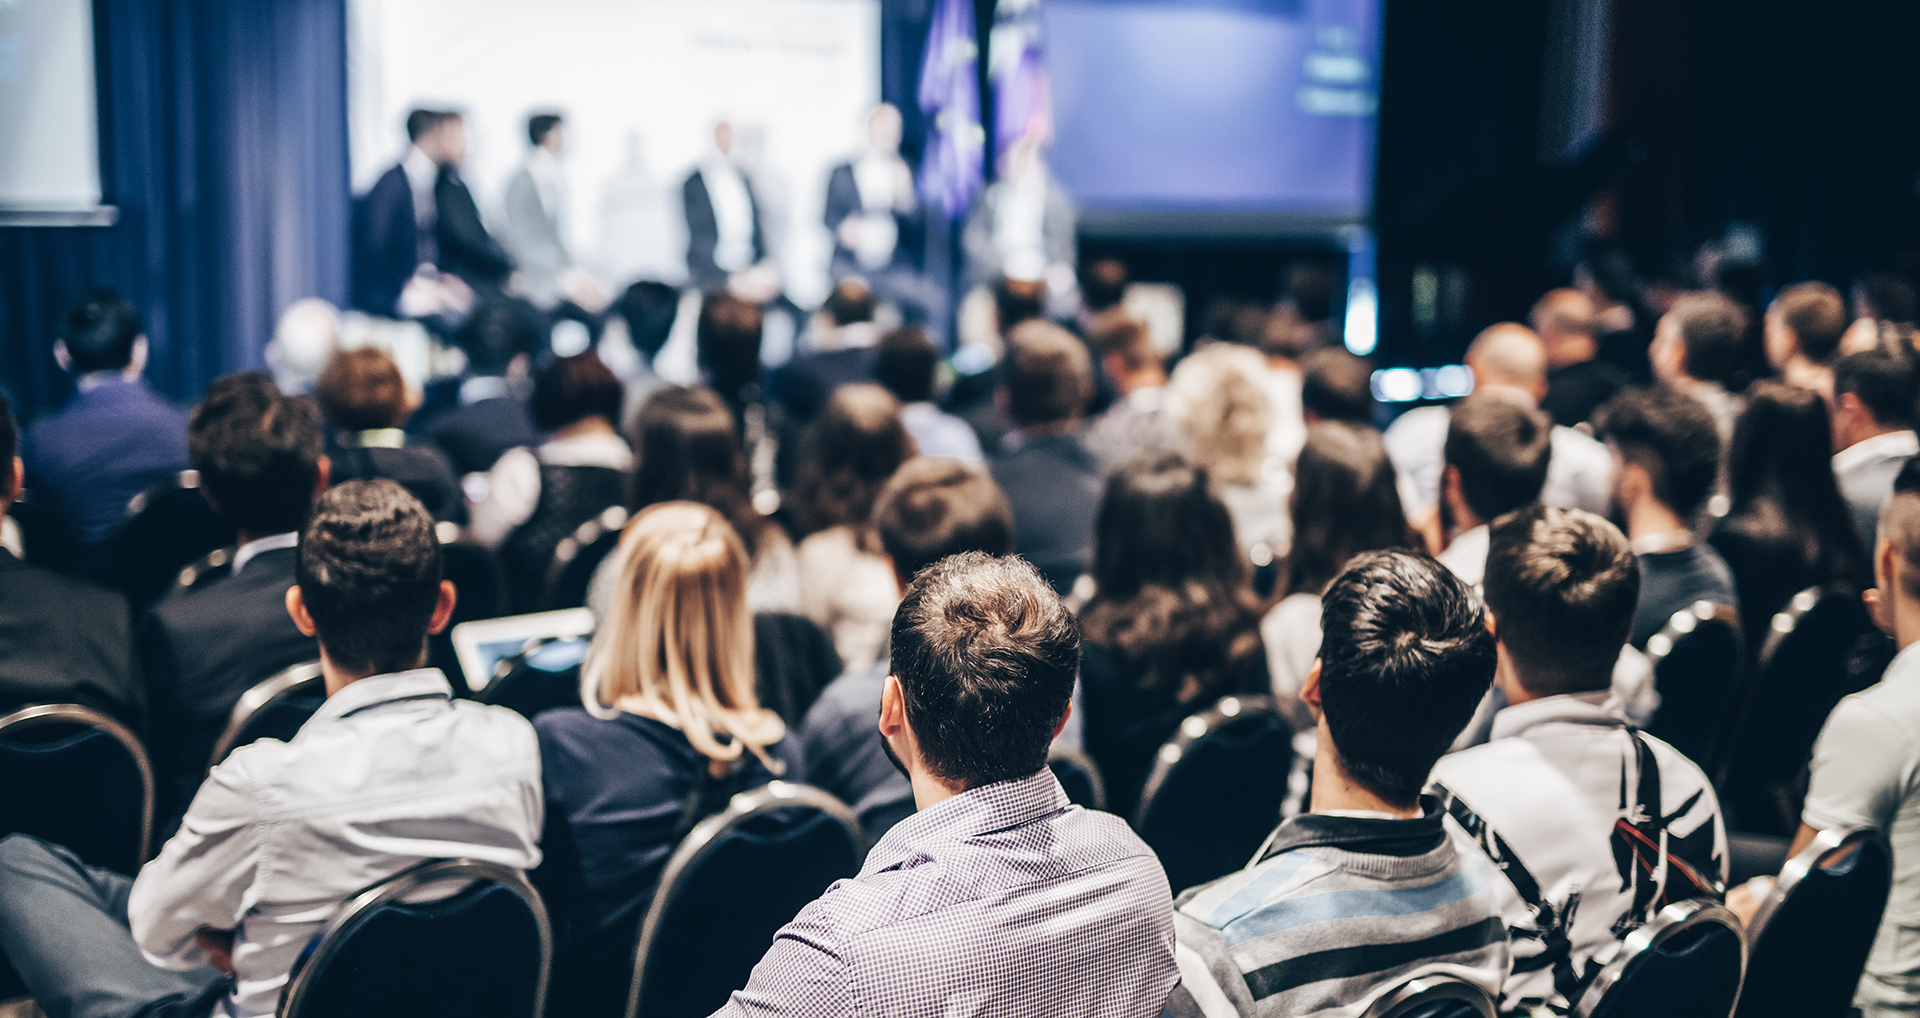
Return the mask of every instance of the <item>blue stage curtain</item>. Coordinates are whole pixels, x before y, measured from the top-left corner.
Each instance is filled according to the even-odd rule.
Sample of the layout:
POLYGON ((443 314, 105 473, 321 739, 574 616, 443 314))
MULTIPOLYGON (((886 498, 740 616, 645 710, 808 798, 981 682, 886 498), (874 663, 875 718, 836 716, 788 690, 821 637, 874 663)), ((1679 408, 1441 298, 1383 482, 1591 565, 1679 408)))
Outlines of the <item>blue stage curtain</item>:
POLYGON ((95 0, 95 27, 100 86, 103 187, 121 216, 112 228, 0 228, 0 382, 23 421, 58 408, 73 391, 49 352, 65 308, 90 285, 114 286, 141 308, 153 350, 148 375, 159 390, 184 403, 193 402, 212 379, 259 365, 278 313, 300 297, 319 296, 341 304, 346 298, 350 194, 346 105, 345 0, 95 0))

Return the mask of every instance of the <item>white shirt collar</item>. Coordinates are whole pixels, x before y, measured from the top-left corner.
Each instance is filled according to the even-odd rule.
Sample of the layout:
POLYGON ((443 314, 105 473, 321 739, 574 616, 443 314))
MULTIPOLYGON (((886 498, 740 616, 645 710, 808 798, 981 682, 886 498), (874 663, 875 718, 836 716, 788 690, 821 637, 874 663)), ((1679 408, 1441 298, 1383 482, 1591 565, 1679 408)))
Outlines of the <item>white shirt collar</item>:
POLYGON ((1691 532, 1681 531, 1664 531, 1645 535, 1630 542, 1630 549, 1635 556, 1676 553, 1691 547, 1695 541, 1691 532))
POLYGON ((433 697, 452 699, 452 687, 440 669, 430 667, 370 676, 355 681, 328 697, 309 723, 335 720, 385 702, 433 697))
POLYGON ((1920 454, 1920 437, 1912 430, 1900 430, 1879 435, 1861 441, 1835 454, 1832 459, 1833 469, 1837 472, 1849 471, 1873 460, 1905 458, 1920 454))
POLYGON ((1484 524, 1459 533, 1448 547, 1438 557, 1438 561, 1449 568, 1462 581, 1473 586, 1479 585, 1484 578, 1486 562, 1490 547, 1490 528, 1484 524))
POLYGON ((632 469, 633 457, 631 449, 620 436, 612 434, 591 433, 562 439, 551 439, 538 448, 537 457, 541 463, 556 466, 600 466, 624 471, 632 469))
POLYGON ((1626 726, 1628 720, 1610 690, 1591 691, 1550 696, 1503 708, 1494 716, 1490 738, 1497 739, 1518 736, 1534 726, 1550 722, 1592 724, 1619 727, 1626 726))
POLYGON ((261 538, 245 543, 238 548, 234 555, 230 574, 237 576, 251 559, 261 553, 269 551, 297 547, 299 536, 298 532, 288 532, 261 538))
POLYGON ((408 148, 400 164, 414 193, 418 195, 424 192, 430 193, 437 179, 439 167, 435 161, 416 146, 408 148))
POLYGON ((509 388, 506 378, 495 376, 475 376, 465 379, 460 386, 458 396, 462 406, 470 405, 484 400, 509 395, 509 388))

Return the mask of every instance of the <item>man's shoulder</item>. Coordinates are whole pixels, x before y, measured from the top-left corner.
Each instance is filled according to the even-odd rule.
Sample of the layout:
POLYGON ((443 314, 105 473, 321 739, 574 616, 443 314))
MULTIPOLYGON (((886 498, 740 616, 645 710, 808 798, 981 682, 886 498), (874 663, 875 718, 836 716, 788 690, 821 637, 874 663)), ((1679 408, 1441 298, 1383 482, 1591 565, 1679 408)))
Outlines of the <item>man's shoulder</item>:
POLYGON ((128 626, 128 607, 124 595, 61 574, 39 566, 15 560, 0 575, 0 599, 17 618, 21 610, 45 616, 49 625, 57 627, 82 626, 90 630, 102 627, 114 627, 124 631, 128 626))
POLYGON ((847 672, 833 680, 823 689, 804 717, 802 727, 804 737, 809 743, 819 738, 833 738, 844 735, 856 721, 864 721, 861 731, 870 730, 879 709, 886 674, 884 663, 862 671, 847 672))
POLYGON ((1920 756, 1920 681, 1889 682, 1884 679, 1879 683, 1841 699, 1829 716, 1823 734, 1823 741, 1842 749, 1852 742, 1860 741, 1884 743, 1890 740, 1902 740, 1910 754, 1920 756), (1849 737, 1834 739, 1834 733, 1852 733, 1849 737))

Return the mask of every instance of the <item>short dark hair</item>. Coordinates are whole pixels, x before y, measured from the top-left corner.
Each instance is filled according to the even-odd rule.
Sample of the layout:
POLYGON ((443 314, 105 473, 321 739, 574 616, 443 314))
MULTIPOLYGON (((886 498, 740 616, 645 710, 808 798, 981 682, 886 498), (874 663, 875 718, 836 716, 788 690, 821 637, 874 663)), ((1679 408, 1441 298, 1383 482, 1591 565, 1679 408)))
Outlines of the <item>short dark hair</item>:
POLYGON ((849 277, 842 280, 833 287, 822 307, 834 324, 840 326, 873 321, 876 303, 873 291, 864 281, 855 277, 849 277))
POLYGON ((504 376, 515 357, 532 352, 536 342, 537 332, 521 313, 510 306, 496 303, 479 308, 461 327, 456 338, 457 345, 467 355, 470 375, 489 377, 504 376))
POLYGON ((1596 436, 1613 443, 1624 460, 1648 472, 1654 498, 1684 518, 1691 518, 1711 492, 1718 474, 1721 445, 1720 432, 1710 412, 1698 400, 1666 386, 1627 388, 1598 408, 1593 418, 1596 436))
POLYGON ((1117 355, 1130 371, 1139 371, 1164 362, 1160 352, 1154 345, 1150 333, 1143 323, 1123 313, 1108 313, 1097 319, 1089 331, 1088 338, 1093 346, 1104 357, 1117 355))
POLYGON ((712 293, 703 298, 696 329, 696 346, 699 363, 708 373, 715 388, 729 398, 737 397, 742 387, 760 379, 760 353, 764 317, 759 305, 725 293, 712 293))
POLYGON ((904 580, 944 558, 971 550, 999 556, 1013 551, 1013 526, 1011 508, 1004 494, 984 469, 958 460, 923 456, 906 461, 881 490, 874 507, 873 523, 883 550, 892 559, 896 574, 904 580))
POLYGON ((318 467, 325 445, 317 407, 310 398, 283 395, 266 373, 249 372, 216 379, 191 415, 188 432, 189 453, 204 489, 224 516, 242 533, 261 536, 300 530, 307 519, 320 478, 318 467))
POLYGON ((1444 462, 1458 469, 1462 494, 1468 508, 1483 521, 1490 521, 1503 514, 1538 499, 1547 477, 1551 451, 1551 419, 1544 414, 1495 397, 1468 398, 1452 407, 1444 449, 1444 462))
POLYGON ((992 291, 998 330, 1003 337, 1018 325, 1030 320, 1043 319, 1045 315, 1046 288, 1044 282, 1028 280, 1014 280, 1003 276, 994 283, 992 291))
POLYGON ((1731 299, 1716 291, 1685 293, 1675 300, 1669 312, 1678 326, 1688 376, 1705 381, 1726 382, 1745 364, 1747 357, 1746 341, 1747 321, 1745 312, 1731 299))
POLYGON ((350 673, 377 674, 420 667, 444 569, 432 515, 398 483, 385 479, 347 481, 321 496, 301 535, 296 562, 296 581, 324 652, 335 665, 350 673))
POLYGON ((651 361, 667 343, 676 320, 680 296, 673 287, 659 281, 640 281, 629 286, 620 298, 618 309, 628 327, 629 337, 635 349, 651 361))
POLYGON ((934 776, 970 788, 1030 776, 1045 768, 1052 738, 1069 705, 1079 666, 1080 638, 1073 617, 1037 569, 1022 558, 969 552, 942 559, 915 576, 893 617, 891 669, 903 691, 906 715, 925 765, 934 776))
POLYGON ((405 124, 406 133, 410 142, 416 142, 437 127, 443 122, 450 119, 459 119, 460 114, 450 111, 422 109, 414 109, 408 113, 405 124))
POLYGON ((1083 303, 1088 312, 1099 313, 1116 307, 1122 303, 1129 283, 1130 271, 1123 260, 1113 257, 1104 257, 1092 261, 1083 266, 1079 279, 1083 303))
POLYGON ((1769 314, 1779 314, 1783 323, 1795 333, 1802 354, 1816 363, 1826 363, 1832 359, 1849 324, 1844 301, 1837 289, 1826 283, 1817 281, 1794 284, 1782 290, 1769 307, 1769 314))
POLYGON ((1630 635, 1640 584, 1638 563, 1625 536, 1606 520, 1585 511, 1532 505, 1503 516, 1492 524, 1483 588, 1486 603, 1495 619, 1498 642, 1506 647, 1522 686, 1536 697, 1608 689, 1615 661, 1630 635))
POLYGON ((1302 374, 1301 406, 1326 421, 1341 421, 1371 426, 1374 419, 1375 401, 1372 390, 1372 364, 1341 347, 1329 346, 1307 352, 1299 361, 1302 374))
POLYGON ((1067 420, 1081 413, 1092 391, 1091 359, 1082 341, 1058 325, 1038 320, 1021 324, 1008 335, 1005 379, 1011 415, 1017 423, 1025 426, 1049 424, 1067 420))
POLYGON ((1284 593, 1319 594, 1357 553, 1374 550, 1417 547, 1416 537, 1407 522, 1396 482, 1395 472, 1381 436, 1375 429, 1339 421, 1323 421, 1310 426, 1296 462, 1294 488, 1289 500, 1293 532, 1284 593))
POLYGON ((932 400, 940 354, 922 329, 909 327, 892 330, 882 337, 876 348, 875 375, 877 380, 904 404, 932 400))
POLYGON ((1855 394, 1877 423, 1884 426, 1909 424, 1914 418, 1916 398, 1920 396, 1916 381, 1915 367, 1909 360, 1876 350, 1847 355, 1838 360, 1834 367, 1833 393, 1836 399, 1845 394, 1855 394))
POLYGON ((1425 555, 1392 550, 1358 554, 1323 595, 1320 689, 1324 717, 1338 756, 1351 779, 1395 807, 1412 807, 1435 763, 1467 724, 1490 686, 1497 655, 1479 598, 1448 569, 1425 555))
POLYGON ((397 364, 386 351, 371 346, 337 351, 323 368, 315 384, 315 396, 326 419, 339 428, 350 432, 401 427, 408 415, 406 386, 397 364))
POLYGON ((597 415, 617 427, 620 422, 624 391, 618 379, 594 351, 587 351, 570 357, 558 357, 535 375, 531 410, 535 426, 544 431, 554 431, 597 415))
POLYGON ((563 117, 555 113, 541 113, 530 116, 527 122, 527 132, 530 144, 537 146, 542 144, 549 133, 556 127, 563 123, 563 117))
POLYGON ((834 390, 820 414, 808 424, 801 437, 791 508, 796 531, 803 535, 847 524, 864 534, 880 489, 901 465, 915 455, 915 446, 901 419, 898 399, 875 383, 853 383, 834 390))
POLYGON ((78 374, 126 369, 131 362, 133 348, 144 327, 132 303, 113 289, 97 288, 87 292, 67 313, 60 336, 71 359, 72 370, 78 374))

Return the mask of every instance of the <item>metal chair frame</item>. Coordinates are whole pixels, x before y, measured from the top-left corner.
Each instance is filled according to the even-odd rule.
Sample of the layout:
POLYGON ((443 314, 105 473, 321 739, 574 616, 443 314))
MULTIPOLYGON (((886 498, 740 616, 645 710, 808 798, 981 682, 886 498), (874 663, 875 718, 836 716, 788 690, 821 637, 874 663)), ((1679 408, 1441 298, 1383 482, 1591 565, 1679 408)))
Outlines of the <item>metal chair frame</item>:
POLYGON ((1692 632, 1705 622, 1716 621, 1730 625, 1737 634, 1741 631, 1739 615, 1732 607, 1702 600, 1675 613, 1656 635, 1649 638, 1646 648, 1646 656, 1655 669, 1669 655, 1678 639, 1692 632))
POLYGON ((192 563, 182 568, 175 580, 171 590, 176 592, 192 589, 206 573, 227 565, 233 560, 238 550, 238 544, 214 550, 192 563))
POLYGON ((1826 590, 1819 586, 1813 586, 1796 593, 1783 608, 1772 617, 1767 635, 1757 657, 1757 663, 1760 669, 1765 669, 1779 649, 1779 645, 1797 629, 1800 619, 1820 603, 1826 590))
POLYGON ((856 846, 867 844, 857 816, 844 802, 817 787, 777 780, 763 786, 735 794, 724 809, 707 817, 694 826, 667 861, 642 923, 625 1012, 626 1018, 637 1018, 644 985, 646 963, 678 881, 698 857, 725 832, 750 819, 780 809, 802 806, 815 808, 833 817, 846 828, 856 846))
POLYGON ((569 536, 564 538, 556 545, 553 557, 542 583, 541 594, 544 599, 559 582, 566 569, 581 553, 609 533, 617 532, 624 528, 629 518, 629 511, 622 504, 608 507, 593 518, 579 525, 569 536))
POLYGON ((1817 868, 1824 857, 1839 849, 1877 841, 1883 850, 1890 852, 1885 837, 1872 828, 1863 826, 1848 826, 1822 830, 1807 847, 1789 859, 1776 879, 1772 889, 1755 914, 1751 924, 1747 926, 1746 935, 1749 950, 1759 942, 1771 920, 1799 884, 1817 868))
MULTIPOLYGON (((1604 1000, 1606 994, 1625 974, 1635 960, 1682 934, 1702 926, 1718 924, 1725 927, 1735 934, 1739 944, 1740 982, 1744 982, 1747 953, 1747 941, 1741 922, 1733 912, 1717 902, 1702 897, 1668 905, 1651 921, 1626 936, 1618 953, 1594 978, 1572 1012, 1573 1018, 1589 1018, 1604 1000)), ((1731 1015, 1738 1004, 1737 990, 1726 1015, 1731 1015)), ((1728 1018, 1702 1015, 1697 1018, 1728 1018)))
POLYGON ((321 663, 317 660, 293 665, 258 683, 245 692, 235 704, 230 714, 228 722, 216 742, 209 764, 210 768, 219 765, 233 749, 246 724, 260 711, 273 702, 296 691, 300 687, 322 679, 321 663))
POLYGON ((1174 737, 1160 747, 1156 754, 1154 766, 1143 788, 1134 819, 1135 828, 1143 827, 1150 807, 1172 770, 1184 757, 1191 746, 1229 721, 1260 712, 1273 714, 1285 721, 1269 695, 1229 695, 1218 700, 1212 707, 1188 717, 1182 721, 1174 737))
POLYGON ((0 735, 56 724, 79 724, 105 732, 125 749, 134 760, 142 786, 142 810, 137 859, 146 860, 151 846, 154 819, 156 788, 155 777, 150 760, 143 745, 130 729, 102 712, 78 704, 44 704, 25 707, 0 718, 0 735))
POLYGON ((550 975, 554 948, 550 922, 543 901, 521 871, 493 862, 465 859, 428 860, 367 888, 346 902, 324 929, 312 955, 291 981, 278 1015, 282 1018, 302 1018, 302 1006, 324 964, 336 953, 345 935, 376 908, 403 898, 433 883, 491 881, 515 893, 531 910, 539 936, 541 955, 532 1018, 542 1018, 550 975))
POLYGON ((1049 746, 1048 759, 1049 764, 1056 760, 1065 761, 1082 771, 1090 780, 1094 802, 1086 808, 1099 810, 1104 809, 1106 798, 1104 779, 1097 766, 1081 749, 1056 741, 1049 746))
POLYGON ((158 496, 175 490, 188 489, 198 489, 200 484, 199 471, 190 468, 180 472, 176 475, 145 490, 130 499, 125 514, 127 518, 139 515, 158 496))
POLYGON ((1482 1018, 1497 1018, 1495 1002, 1484 989, 1475 984, 1451 975, 1433 974, 1409 980, 1380 997, 1367 1009, 1361 1018, 1398 1018, 1426 1005, 1443 1000, 1456 1000, 1471 1005, 1482 1018))

